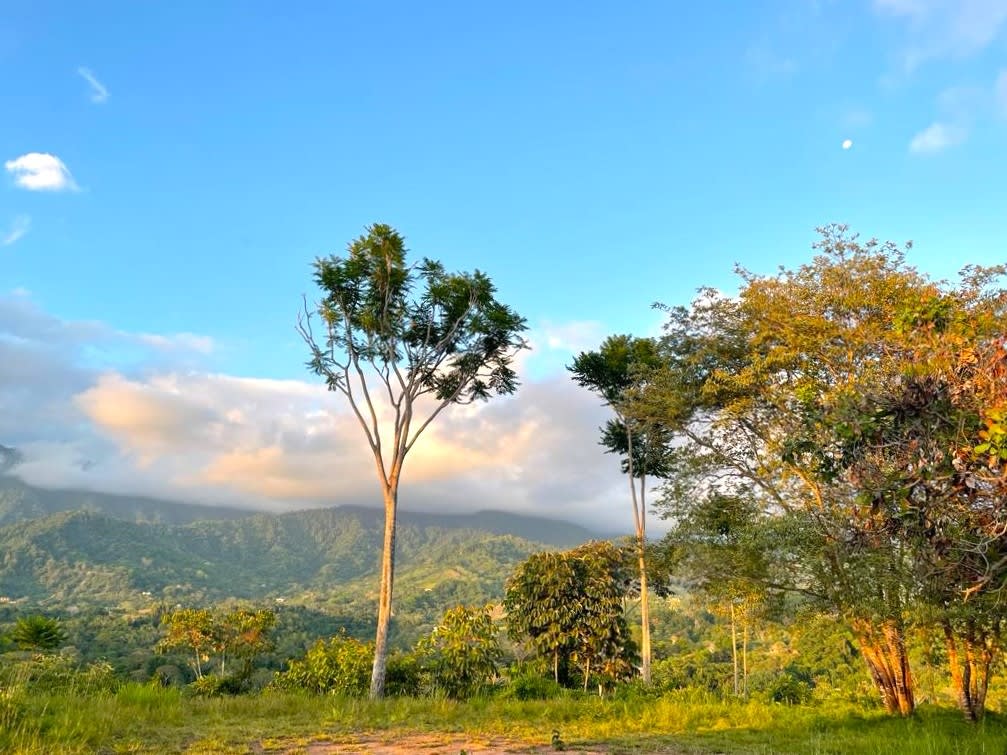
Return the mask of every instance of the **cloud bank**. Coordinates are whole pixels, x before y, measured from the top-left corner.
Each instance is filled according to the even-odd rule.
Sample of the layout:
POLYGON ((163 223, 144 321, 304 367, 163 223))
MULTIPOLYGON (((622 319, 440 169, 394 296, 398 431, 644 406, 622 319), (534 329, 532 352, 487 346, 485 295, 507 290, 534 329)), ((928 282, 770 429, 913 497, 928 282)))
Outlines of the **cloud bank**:
MULTIPOLYGON (((192 334, 158 336, 126 333, 101 323, 64 321, 45 313, 25 295, 0 295, 0 443, 21 448, 27 460, 16 471, 28 483, 51 487, 76 487, 278 511, 324 505, 379 503, 374 464, 353 414, 338 396, 307 380, 272 380, 215 373, 201 364, 214 342, 192 334), (136 352, 128 364, 121 355, 130 349, 136 352)), ((400 501, 405 509, 461 512, 490 508, 575 520, 608 531, 630 530, 627 495, 617 458, 604 454, 596 439, 607 414, 597 398, 573 384, 562 369, 536 369, 535 358, 554 366, 571 361, 573 348, 593 348, 595 323, 552 325, 531 337, 542 351, 522 361, 523 384, 516 395, 476 405, 450 408, 429 427, 406 461, 400 501)))

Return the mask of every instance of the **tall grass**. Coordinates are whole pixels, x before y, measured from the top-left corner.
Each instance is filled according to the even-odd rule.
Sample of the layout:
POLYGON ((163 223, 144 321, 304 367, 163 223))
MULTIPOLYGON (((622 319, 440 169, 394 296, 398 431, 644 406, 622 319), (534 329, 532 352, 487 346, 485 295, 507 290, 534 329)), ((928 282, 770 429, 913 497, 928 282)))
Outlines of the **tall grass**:
POLYGON ((912 720, 893 719, 878 711, 836 701, 805 706, 788 706, 756 701, 726 701, 707 694, 682 692, 661 696, 634 696, 605 700, 568 693, 551 700, 518 701, 499 696, 460 702, 444 699, 396 698, 373 702, 361 699, 282 692, 209 699, 192 698, 175 689, 129 684, 113 689, 76 683, 73 687, 41 689, 23 681, 18 685, 6 680, 0 691, 0 752, 18 754, 116 752, 157 753, 180 752, 199 753, 248 752, 262 744, 276 752, 318 740, 347 741, 366 734, 382 733, 391 737, 430 732, 496 737, 546 746, 555 728, 571 748, 586 745, 616 753, 684 752, 759 753, 902 753, 917 755, 997 753, 1007 751, 1007 723, 995 713, 978 725, 966 725, 954 711, 924 706, 912 720))

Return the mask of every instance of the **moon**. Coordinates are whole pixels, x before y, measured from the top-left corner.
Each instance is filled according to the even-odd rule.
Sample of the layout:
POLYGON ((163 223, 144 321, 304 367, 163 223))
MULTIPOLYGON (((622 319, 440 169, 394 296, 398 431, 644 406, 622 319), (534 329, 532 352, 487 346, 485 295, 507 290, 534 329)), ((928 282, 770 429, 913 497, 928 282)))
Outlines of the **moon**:
POLYGON ((850 139, 846 139, 842 142, 842 146, 841 144, 843 150, 848 150, 852 147, 853 143, 854 142, 850 139))

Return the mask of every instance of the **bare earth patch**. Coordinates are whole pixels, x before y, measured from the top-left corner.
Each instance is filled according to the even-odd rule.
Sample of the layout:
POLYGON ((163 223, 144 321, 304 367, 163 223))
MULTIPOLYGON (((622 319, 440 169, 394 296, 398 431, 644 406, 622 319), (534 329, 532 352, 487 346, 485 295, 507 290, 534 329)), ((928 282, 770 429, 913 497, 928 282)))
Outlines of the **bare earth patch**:
MULTIPOLYGON (((395 755, 505 755, 532 755, 557 752, 550 744, 535 745, 526 741, 510 740, 501 737, 473 736, 462 734, 387 734, 362 735, 317 742, 277 751, 289 755, 395 755)), ((574 745, 567 745, 565 751, 574 755, 604 755, 609 750, 594 748, 580 748, 574 745)), ((271 749, 267 752, 278 752, 271 749)))

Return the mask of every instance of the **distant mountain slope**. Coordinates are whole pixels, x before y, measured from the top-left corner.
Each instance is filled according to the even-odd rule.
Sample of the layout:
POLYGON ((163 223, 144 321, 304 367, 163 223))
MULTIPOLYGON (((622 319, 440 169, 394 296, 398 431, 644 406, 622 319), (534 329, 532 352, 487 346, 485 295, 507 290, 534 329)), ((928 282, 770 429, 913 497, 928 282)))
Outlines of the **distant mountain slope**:
MULTIPOLYGON (((347 611, 371 603, 382 533, 382 513, 377 510, 349 507, 269 515, 259 514, 231 520, 197 522, 183 526, 120 520, 85 511, 63 512, 0 527, 0 595, 54 605, 139 605, 152 602, 211 603, 233 598, 249 600, 278 599, 347 611)), ((567 547, 591 538, 591 532, 574 525, 491 511, 467 515, 403 514, 398 531, 398 588, 401 610, 424 613, 458 602, 477 602, 501 596, 504 579, 523 558, 546 547, 567 547), (535 532, 551 542, 534 541, 510 533, 535 532)))
MULTIPOLYGON (((248 509, 171 501, 139 496, 113 494, 82 490, 50 490, 28 485, 6 471, 19 461, 20 455, 15 449, 0 445, 0 526, 42 517, 61 512, 87 511, 111 518, 133 522, 186 525, 198 522, 274 516, 248 509)), ((480 511, 462 514, 434 514, 400 510, 400 521, 419 527, 435 527, 445 529, 465 529, 500 534, 508 534, 561 547, 571 547, 600 535, 582 526, 563 521, 498 511, 480 511)), ((316 515, 324 519, 327 511, 353 512, 370 526, 383 520, 382 509, 359 506, 344 506, 337 509, 329 508, 298 512, 279 516, 290 516, 296 521, 316 515)))
POLYGON ((252 515, 253 511, 246 509, 175 502, 137 496, 121 495, 81 490, 50 490, 32 486, 11 475, 2 473, 3 463, 0 457, 0 526, 65 511, 86 510, 123 520, 175 524, 186 524, 201 520, 231 519, 252 515))

